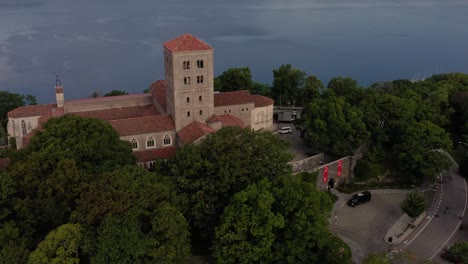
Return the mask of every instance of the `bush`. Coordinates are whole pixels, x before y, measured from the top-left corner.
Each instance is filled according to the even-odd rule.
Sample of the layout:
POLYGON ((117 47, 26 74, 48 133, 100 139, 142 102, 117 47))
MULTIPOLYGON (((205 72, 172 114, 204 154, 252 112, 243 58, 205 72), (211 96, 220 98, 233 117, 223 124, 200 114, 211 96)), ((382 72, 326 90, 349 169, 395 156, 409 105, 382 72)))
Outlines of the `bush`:
POLYGON ((424 198, 419 192, 415 191, 413 191, 407 195, 407 198, 402 202, 400 206, 403 211, 404 212, 410 217, 414 219, 414 218, 418 217, 421 213, 425 211, 426 206, 426 202, 424 198))
POLYGON ((380 169, 379 164, 374 163, 363 159, 359 159, 356 164, 356 165, 354 169, 354 173, 357 180, 362 181, 366 181, 372 178, 376 178, 377 177, 381 174, 381 170, 380 169))
POLYGON ((459 242, 457 243, 456 243, 446 251, 442 254, 442 258, 451 262, 456 263, 468 263, 468 242, 459 242))

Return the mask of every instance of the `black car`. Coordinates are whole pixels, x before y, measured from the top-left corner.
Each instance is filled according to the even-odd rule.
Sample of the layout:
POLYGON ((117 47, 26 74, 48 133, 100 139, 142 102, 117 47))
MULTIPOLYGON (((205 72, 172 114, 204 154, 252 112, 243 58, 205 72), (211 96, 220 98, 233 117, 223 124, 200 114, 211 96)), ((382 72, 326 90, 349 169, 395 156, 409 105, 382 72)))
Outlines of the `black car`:
POLYGON ((364 191, 357 193, 346 203, 350 206, 353 207, 360 204, 369 202, 371 199, 371 193, 368 191, 364 191))

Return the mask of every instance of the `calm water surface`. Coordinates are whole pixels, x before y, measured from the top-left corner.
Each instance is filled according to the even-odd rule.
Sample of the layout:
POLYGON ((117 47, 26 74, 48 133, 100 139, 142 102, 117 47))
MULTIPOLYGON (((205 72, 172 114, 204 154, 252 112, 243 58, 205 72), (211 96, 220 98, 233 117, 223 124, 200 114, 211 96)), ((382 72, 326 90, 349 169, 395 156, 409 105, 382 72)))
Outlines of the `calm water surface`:
POLYGON ((259 0, 217 1, 213 0, 183 1, 140 0, 136 1, 116 0, 0 0, 0 89, 36 95, 41 103, 54 102, 53 88, 56 73, 60 75, 67 99, 87 97, 95 91, 105 93, 115 89, 125 90, 132 93, 142 92, 153 80, 163 78, 162 43, 186 32, 191 33, 207 42, 215 49, 215 74, 219 75, 228 68, 250 66, 255 81, 272 83, 272 70, 287 62, 309 74, 316 75, 325 82, 335 76, 349 76, 358 80, 361 85, 367 85, 377 81, 428 76, 434 73, 458 71, 468 73, 468 1, 398 0, 321 0, 317 1, 295 0, 259 0))

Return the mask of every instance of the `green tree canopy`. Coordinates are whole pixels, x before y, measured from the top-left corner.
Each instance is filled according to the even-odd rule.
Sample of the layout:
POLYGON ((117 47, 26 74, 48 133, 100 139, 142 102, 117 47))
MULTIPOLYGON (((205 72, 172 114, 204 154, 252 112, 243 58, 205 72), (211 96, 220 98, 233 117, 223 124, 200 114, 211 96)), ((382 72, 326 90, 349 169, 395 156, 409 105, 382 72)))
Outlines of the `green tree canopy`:
POLYGON ((104 97, 116 96, 123 95, 127 95, 129 94, 125 91, 119 90, 112 90, 112 91, 104 95, 104 97))
POLYGON ((109 214, 106 216, 98 229, 97 242, 97 253, 90 259, 95 263, 181 263, 188 255, 190 251, 187 224, 183 216, 179 210, 168 204, 164 204, 152 210, 148 210, 137 207, 134 207, 122 213, 116 214, 109 214))
POLYGON ((441 128, 428 121, 424 121, 422 122, 414 122, 405 127, 401 134, 397 144, 394 147, 394 152, 398 159, 398 165, 401 170, 409 172, 421 177, 422 176, 429 176, 448 168, 452 163, 442 151, 450 151, 452 147, 451 141, 447 132, 441 128))
POLYGON ((6 129, 8 121, 7 114, 10 111, 21 106, 29 105, 33 105, 37 104, 37 101, 35 97, 31 95, 26 95, 26 96, 14 93, 12 93, 8 91, 0 91, 0 125, 4 128, 2 129, 6 129))
POLYGON ((285 175, 274 179, 269 183, 267 178, 256 184, 251 185, 233 197, 230 204, 225 209, 220 227, 217 228, 214 249, 214 256, 221 263, 342 263, 350 263, 351 253, 349 249, 343 242, 328 231, 328 218, 332 205, 330 198, 326 194, 319 191, 315 188, 316 175, 306 173, 301 175, 285 175))
POLYGON ((405 212, 409 217, 413 218, 417 218, 421 213, 425 211, 426 207, 426 202, 424 196, 419 193, 420 192, 414 191, 407 195, 406 199, 402 202, 400 206, 403 212, 405 212))
POLYGON ((313 101, 304 108, 300 122, 305 132, 305 143, 309 146, 321 149, 333 154, 340 156, 344 156, 353 154, 357 148, 367 141, 369 135, 363 120, 363 112, 359 109, 350 105, 343 96, 337 97, 331 92, 330 94, 326 93, 324 97, 313 101))
POLYGON ((280 68, 273 70, 273 75, 274 77, 272 91, 271 89, 272 96, 276 103, 276 104, 280 105, 296 104, 300 102, 296 99, 302 94, 300 94, 304 86, 305 79, 306 73, 298 69, 292 68, 291 64, 280 65, 280 68))
POLYGON ((82 242, 83 232, 83 228, 78 224, 64 224, 51 231, 32 253, 29 255, 28 264, 40 264, 57 263, 76 264, 80 263, 79 250, 82 242))
POLYGON ((320 97, 320 94, 324 87, 322 82, 315 76, 313 75, 309 75, 305 80, 304 88, 301 92, 300 96, 298 96, 297 100, 299 105, 305 105, 320 97))
POLYGON ((272 206, 275 200, 271 191, 270 184, 266 178, 257 183, 250 185, 244 190, 234 195, 229 205, 225 208, 220 227, 216 229, 216 240, 213 253, 218 263, 271 263, 273 256, 273 245, 275 238, 275 229, 284 228, 284 220, 282 215, 277 213, 272 212, 272 206))
POLYGON ((359 87, 357 81, 351 78, 347 77, 336 77, 331 79, 327 85, 327 88, 333 91, 337 96, 341 96, 345 97, 348 102, 352 105, 357 105, 362 98, 364 93, 363 89, 359 87))
POLYGON ((215 90, 223 92, 243 90, 251 90, 253 82, 251 72, 249 67, 243 67, 239 68, 231 68, 225 71, 219 76, 215 79, 215 90))
POLYGON ((235 127, 221 128, 217 133, 209 135, 200 145, 188 145, 178 151, 176 155, 169 163, 170 173, 179 189, 179 193, 187 202, 186 216, 192 226, 203 230, 204 235, 210 237, 214 236, 214 227, 218 225, 220 216, 234 194, 244 189, 249 185, 265 178, 273 179, 290 171, 290 167, 287 163, 293 158, 287 151, 289 143, 268 131, 253 131, 248 128, 242 129, 235 127))
POLYGON ((66 115, 59 118, 52 118, 44 124, 44 130, 38 132, 31 140, 30 145, 26 148, 26 152, 37 156, 38 160, 45 172, 51 172, 59 161, 65 159, 71 159, 75 161, 79 169, 83 169, 92 172, 99 172, 110 171, 128 164, 134 164, 134 159, 130 145, 128 142, 121 141, 116 131, 107 123, 97 119, 87 118, 71 115, 66 115))

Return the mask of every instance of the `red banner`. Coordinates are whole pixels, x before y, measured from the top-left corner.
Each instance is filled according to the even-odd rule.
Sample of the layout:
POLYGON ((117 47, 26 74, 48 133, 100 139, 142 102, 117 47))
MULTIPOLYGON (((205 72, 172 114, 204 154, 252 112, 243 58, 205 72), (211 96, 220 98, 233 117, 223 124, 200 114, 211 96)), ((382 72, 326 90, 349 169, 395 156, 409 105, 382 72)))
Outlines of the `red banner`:
POLYGON ((337 176, 339 177, 341 176, 342 168, 342 160, 340 160, 338 161, 337 176))
POLYGON ((324 167, 323 176, 323 181, 325 184, 328 180, 328 166, 326 166, 324 167))

